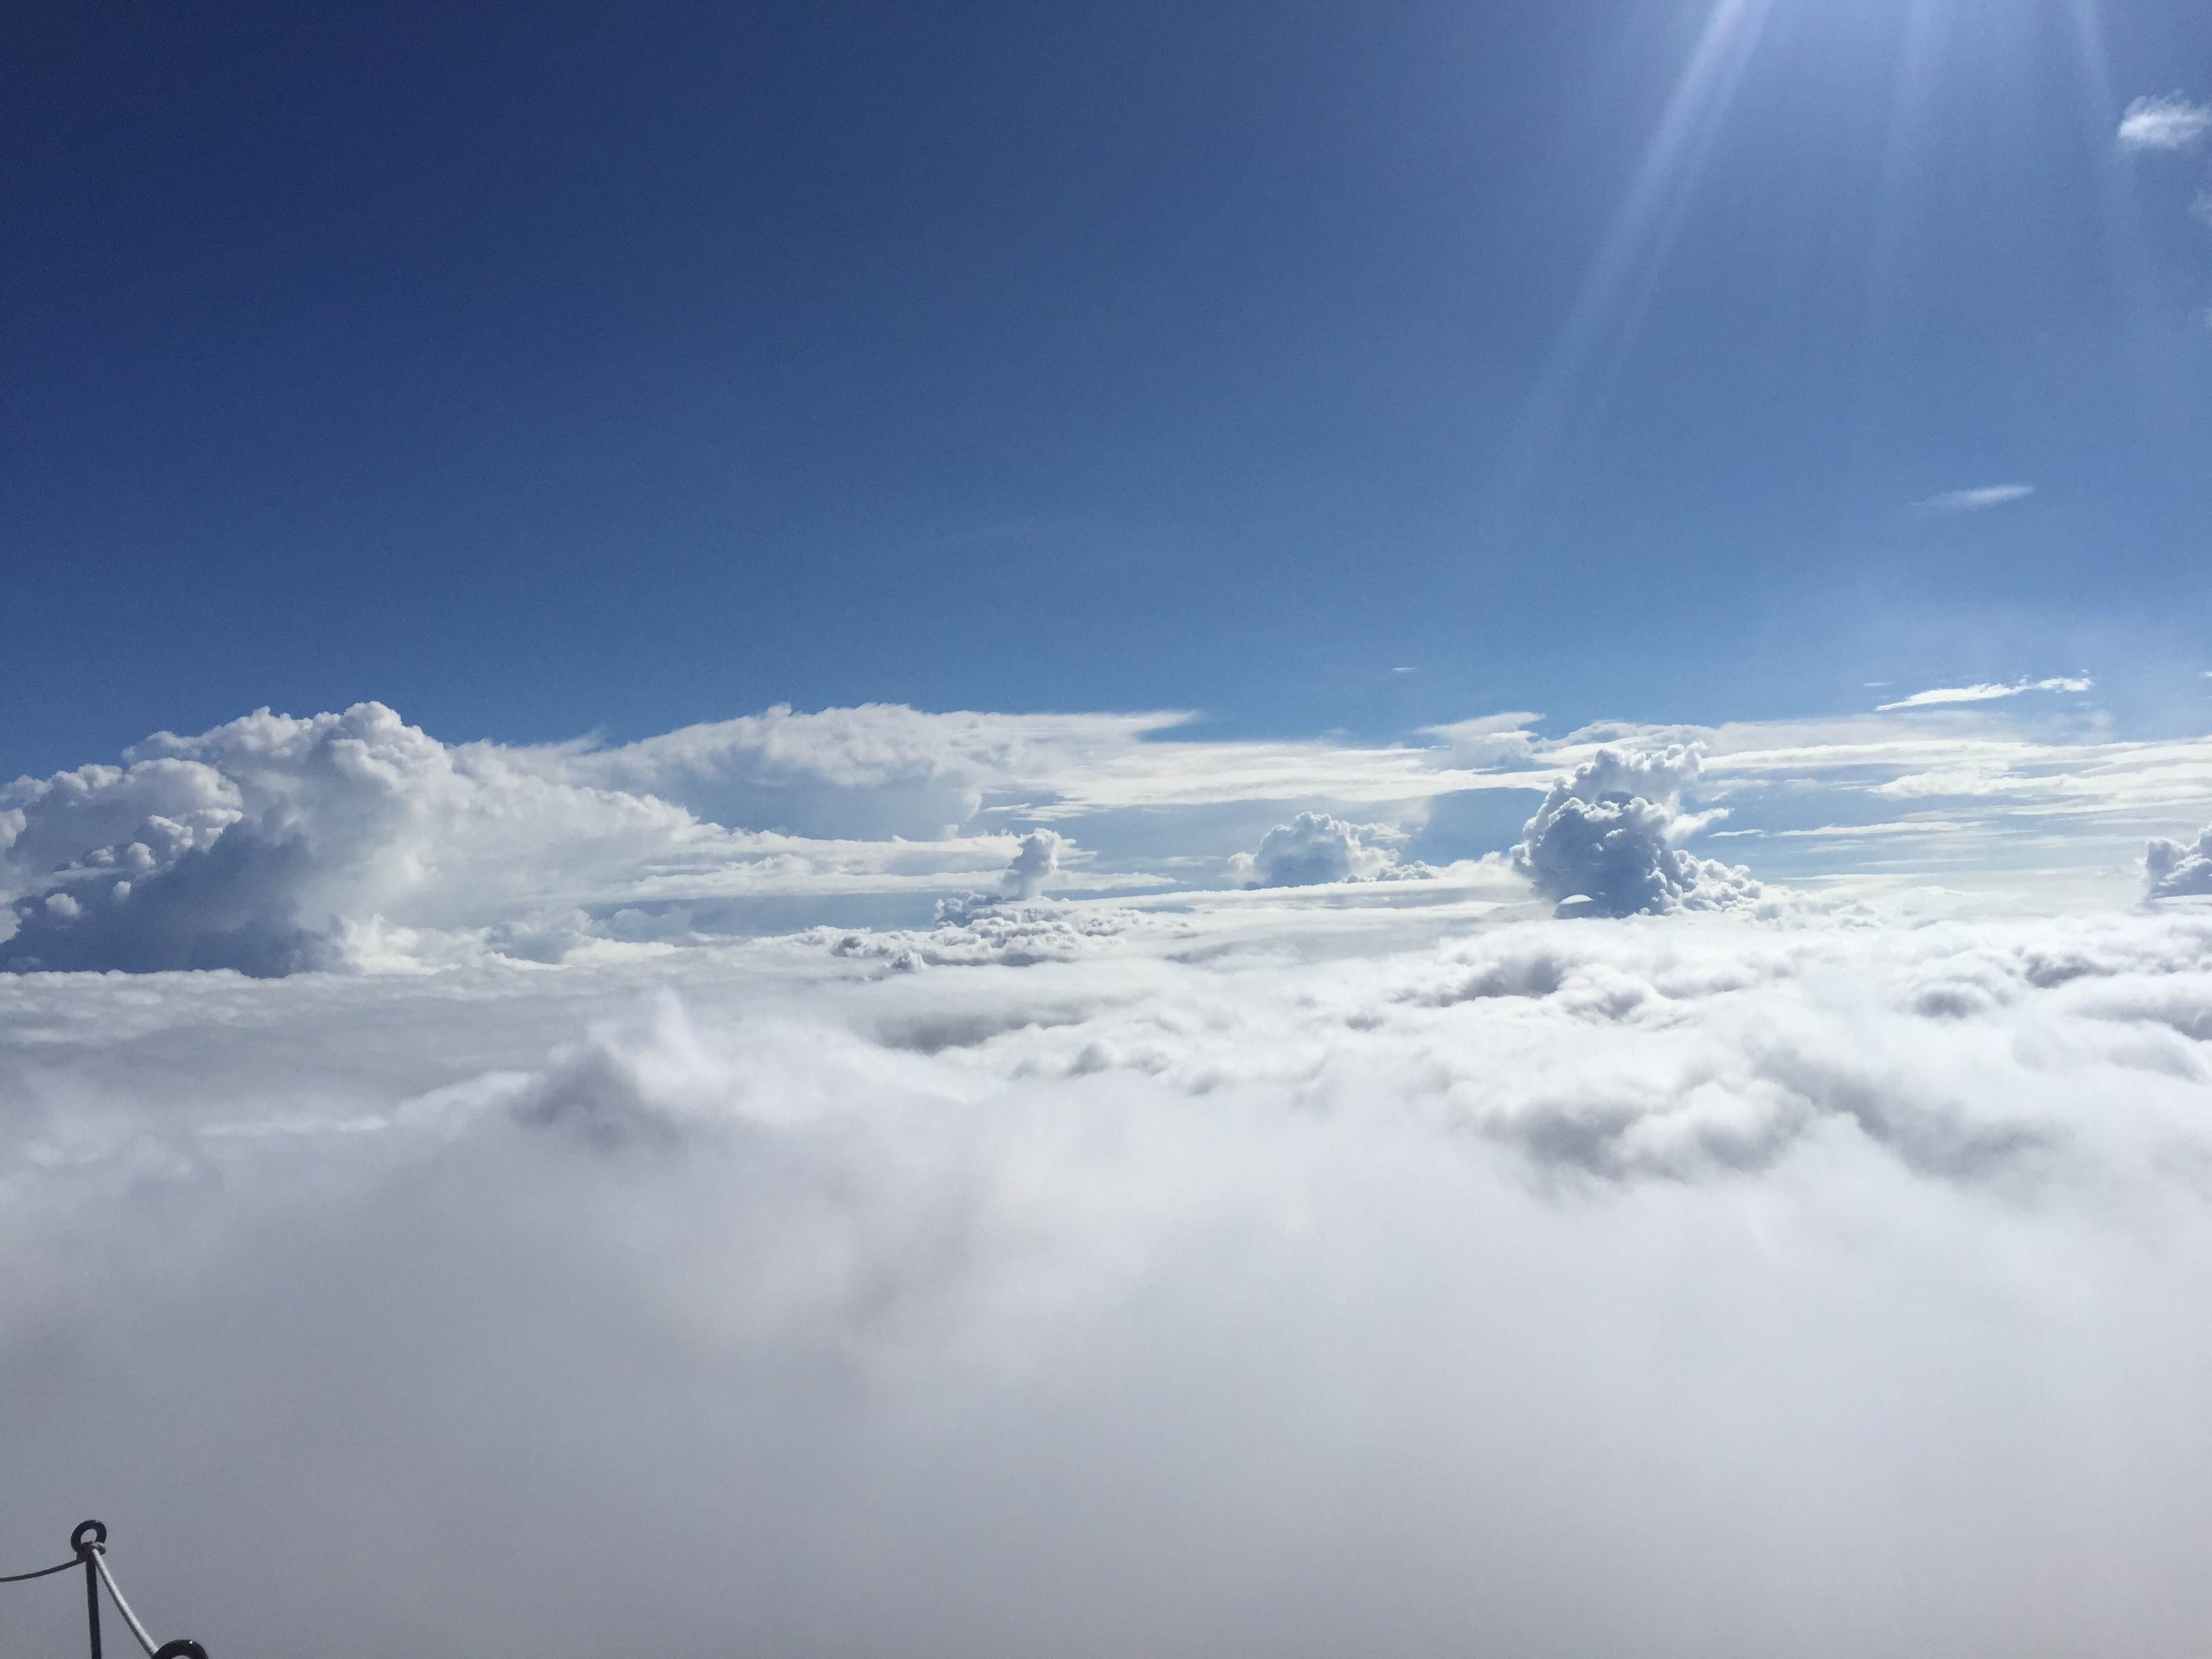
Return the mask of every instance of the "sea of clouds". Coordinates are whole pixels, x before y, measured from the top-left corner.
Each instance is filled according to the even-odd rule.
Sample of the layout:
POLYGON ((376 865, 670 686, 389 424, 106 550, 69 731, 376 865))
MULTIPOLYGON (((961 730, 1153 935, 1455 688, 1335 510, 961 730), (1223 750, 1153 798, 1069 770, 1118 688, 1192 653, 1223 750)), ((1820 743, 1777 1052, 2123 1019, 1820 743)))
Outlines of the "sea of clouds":
MULTIPOLYGON (((617 749, 442 744, 374 704, 310 720, 263 714, 0 796, 0 878, 16 926, 0 957, 0 1571, 48 1562, 83 1515, 108 1522, 118 1574, 159 1636, 196 1634, 216 1654, 1389 1655, 2169 1654, 2194 1643, 2212 1612, 2212 912, 2202 904, 2207 744, 2136 743, 1939 706, 1809 727, 1603 728, 1547 740, 1517 716, 1381 747, 1194 741, 1167 718, 778 712, 617 749), (1445 802, 1503 790, 1521 827, 1489 849, 1439 844, 1445 802)), ((25 1650, 65 1650, 82 1607, 69 1577, 0 1589, 25 1650)))

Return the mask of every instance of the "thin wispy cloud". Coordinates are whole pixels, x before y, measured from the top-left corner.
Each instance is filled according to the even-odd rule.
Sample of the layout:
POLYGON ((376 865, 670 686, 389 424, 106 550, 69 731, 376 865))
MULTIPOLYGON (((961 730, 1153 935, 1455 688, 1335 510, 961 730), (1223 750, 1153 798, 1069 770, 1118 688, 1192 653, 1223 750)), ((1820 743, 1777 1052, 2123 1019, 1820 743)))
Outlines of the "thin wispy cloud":
POLYGON ((1975 702, 2009 697, 2036 691, 2081 692, 2092 689, 2094 681, 2087 677, 2056 678, 2006 684, 1986 683, 1962 686, 1926 690, 1896 701, 1878 705, 1880 713, 1912 708, 1975 702))
POLYGON ((2117 131, 2121 145, 2131 149, 2180 150, 2193 147, 2212 131, 2212 103, 2195 104, 2179 92, 2136 98, 2126 107, 2117 131))
POLYGON ((2034 493, 2034 486, 2024 483, 2008 483, 1943 491, 1917 504, 1923 509, 1939 512, 1966 512, 1984 510, 2025 498, 2034 493))

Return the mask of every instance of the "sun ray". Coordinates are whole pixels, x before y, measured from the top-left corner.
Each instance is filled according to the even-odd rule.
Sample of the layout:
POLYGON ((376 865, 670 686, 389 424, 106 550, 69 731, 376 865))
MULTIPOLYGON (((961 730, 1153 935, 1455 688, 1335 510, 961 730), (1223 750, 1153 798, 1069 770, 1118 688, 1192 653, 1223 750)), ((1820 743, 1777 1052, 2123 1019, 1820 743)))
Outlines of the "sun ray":
POLYGON ((1523 501, 1579 415, 1587 422, 1601 411, 1631 349, 1672 240, 1691 201, 1702 166, 1723 126, 1773 0, 1716 0, 1633 177, 1554 340, 1508 444, 1500 472, 1501 495, 1509 502, 1523 501))

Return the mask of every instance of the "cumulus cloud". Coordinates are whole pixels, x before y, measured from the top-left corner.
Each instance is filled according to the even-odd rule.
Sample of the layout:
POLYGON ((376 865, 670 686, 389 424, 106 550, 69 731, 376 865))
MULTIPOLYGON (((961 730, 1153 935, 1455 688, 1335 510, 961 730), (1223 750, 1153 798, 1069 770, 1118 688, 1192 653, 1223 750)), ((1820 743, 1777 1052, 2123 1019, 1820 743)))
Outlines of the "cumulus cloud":
POLYGON ((1978 683, 1965 686, 1936 688, 1917 692, 1899 700, 1877 705, 1880 712, 1939 705, 1984 702, 2039 691, 2081 693, 2092 689, 2094 682, 2087 676, 2051 678, 2033 681, 2023 680, 2011 684, 1978 683))
POLYGON ((2169 94, 2137 97, 2127 106, 2117 131, 2119 143, 2132 149, 2179 150, 2191 148, 2212 132, 2212 105, 2195 104, 2179 90, 2169 94))
MULTIPOLYGON (((486 963, 428 978, 21 977, 0 982, 0 1372, 13 1421, 4 1560, 42 1564, 82 1513, 101 1513, 136 1604, 222 1654, 787 1651, 922 1654, 1804 1653, 2091 1650, 2130 1659, 2185 1650, 2212 1614, 2200 1543, 2212 1521, 2207 1328, 2212 919, 2181 913, 1917 927, 1751 924, 1727 915, 1482 926, 1381 910, 1355 944, 1334 913, 1249 904, 1131 923, 1081 951, 906 975, 827 934, 538 971, 486 963)), ((82 1615, 67 1580, 10 1589, 11 1642, 63 1652, 82 1615)))
POLYGON ((1231 860, 1231 877, 1244 885, 1263 888, 1294 887, 1419 876, 1428 873, 1425 866, 1401 866, 1396 849, 1367 844, 1364 837, 1388 836, 1395 833, 1382 826, 1349 823, 1328 814, 1308 811, 1268 830, 1254 852, 1236 854, 1231 860))
POLYGON ((2212 827, 2208 827, 2189 845, 2162 837, 2150 840, 2145 855, 2146 896, 2151 900, 2212 894, 2212 827))
POLYGON ((387 858, 398 821, 428 811, 455 781, 439 746, 378 705, 363 705, 344 714, 302 722, 260 713, 191 740, 161 733, 131 752, 129 767, 88 766, 40 781, 23 780, 0 795, 0 873, 15 902, 15 930, 3 947, 12 966, 132 969, 233 968, 253 974, 279 974, 319 962, 337 885, 373 878, 371 866, 387 858))
POLYGON ((1942 512, 1952 512, 1983 510, 2024 498, 2034 493, 2034 486, 2021 483, 2008 483, 1946 491, 1928 498, 1919 504, 1923 508, 1942 512))
POLYGON ((1578 913, 1609 916, 1741 908, 1757 903, 1762 890, 1745 870, 1695 858, 1673 843, 1716 819, 1717 813, 1686 814, 1681 810, 1680 793, 1700 775, 1702 760, 1696 748, 1675 746, 1662 750, 1618 752, 1606 749, 1552 787, 1512 852, 1513 865, 1546 896, 1578 913))

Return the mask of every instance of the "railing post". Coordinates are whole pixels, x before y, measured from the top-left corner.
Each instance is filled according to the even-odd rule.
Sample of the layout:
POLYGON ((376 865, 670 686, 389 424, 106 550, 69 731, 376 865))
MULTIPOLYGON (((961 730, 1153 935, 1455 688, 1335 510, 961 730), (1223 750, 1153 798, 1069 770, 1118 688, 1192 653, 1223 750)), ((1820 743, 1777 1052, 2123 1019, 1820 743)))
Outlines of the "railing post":
POLYGON ((70 1543, 83 1565, 86 1588, 90 1659, 103 1659, 100 1612, 100 1580, 94 1555, 104 1544, 107 1534, 104 1523, 97 1520, 88 1520, 80 1523, 72 1533, 70 1543))

